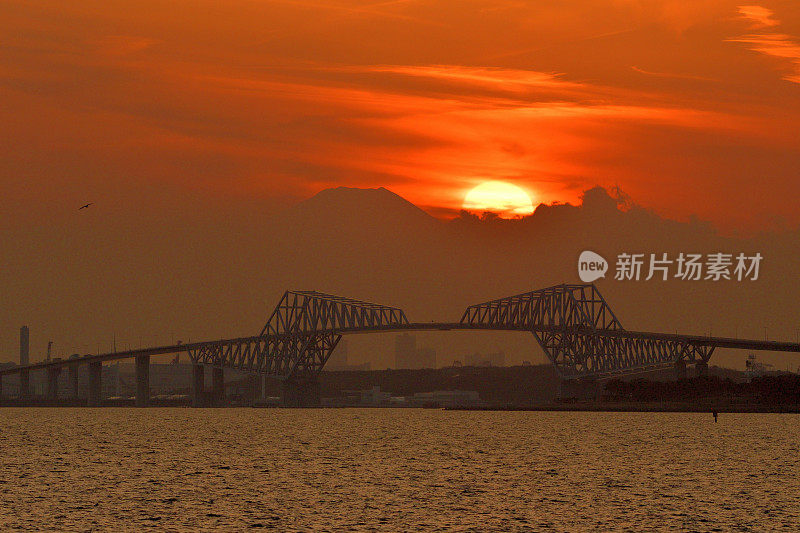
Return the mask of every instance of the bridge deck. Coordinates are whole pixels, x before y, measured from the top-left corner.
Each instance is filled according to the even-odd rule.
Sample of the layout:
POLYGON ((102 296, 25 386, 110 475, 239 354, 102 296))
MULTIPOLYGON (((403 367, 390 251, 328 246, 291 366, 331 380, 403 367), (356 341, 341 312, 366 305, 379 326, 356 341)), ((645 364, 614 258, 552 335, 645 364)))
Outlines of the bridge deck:
MULTIPOLYGON (((751 350, 757 351, 800 352, 800 344, 780 341, 752 340, 718 337, 661 333, 624 330, 593 330, 588 328, 570 329, 572 333, 596 333, 604 336, 608 336, 684 342, 702 346, 751 350)), ((11 367, 0 370, 0 376, 18 373, 22 370, 34 370, 97 362, 102 362, 134 358, 138 356, 152 356, 179 353, 197 350, 210 345, 254 341, 261 336, 249 336, 236 338, 152 347, 132 350, 85 355, 77 358, 63 359, 55 361, 44 361, 24 366, 11 367)), ((463 330, 539 332, 552 331, 557 328, 540 327, 492 326, 457 323, 429 322, 431 323, 411 323, 377 327, 345 328, 329 331, 341 334, 358 334, 412 331, 440 331, 463 330)))

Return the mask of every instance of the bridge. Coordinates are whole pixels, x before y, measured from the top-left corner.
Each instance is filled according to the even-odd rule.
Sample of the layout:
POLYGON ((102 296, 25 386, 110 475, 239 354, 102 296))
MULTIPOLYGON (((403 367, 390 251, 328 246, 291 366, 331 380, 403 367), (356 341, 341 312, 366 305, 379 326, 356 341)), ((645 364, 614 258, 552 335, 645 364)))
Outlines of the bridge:
POLYGON ((400 308, 310 291, 286 291, 261 332, 253 336, 88 355, 0 369, 0 395, 3 376, 19 374, 19 398, 30 398, 30 373, 37 370, 47 372, 47 398, 57 398, 58 376, 65 367, 77 392, 78 366, 88 365, 87 405, 94 406, 101 404, 101 375, 103 362, 134 358, 136 374, 136 405, 147 406, 149 401, 149 357, 164 354, 187 353, 192 361, 193 403, 198 406, 204 392, 205 368, 212 371, 212 396, 219 400, 224 394, 224 369, 234 369, 256 375, 266 375, 281 381, 284 406, 318 405, 319 401, 319 375, 343 335, 387 332, 477 330, 528 332, 532 334, 562 379, 569 382, 594 380, 626 374, 673 368, 682 377, 690 364, 700 376, 708 371, 708 362, 716 348, 800 352, 799 343, 634 331, 625 329, 594 284, 563 284, 468 306, 459 322, 412 323, 400 308))

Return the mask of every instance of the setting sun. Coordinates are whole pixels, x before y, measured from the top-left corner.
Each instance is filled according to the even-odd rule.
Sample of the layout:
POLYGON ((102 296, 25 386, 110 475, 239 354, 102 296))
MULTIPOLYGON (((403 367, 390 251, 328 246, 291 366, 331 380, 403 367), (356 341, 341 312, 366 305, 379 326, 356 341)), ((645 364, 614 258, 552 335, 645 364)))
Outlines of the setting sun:
POLYGON ((511 218, 533 214, 534 208, 530 195, 523 189, 515 185, 499 181, 489 181, 481 184, 469 191, 464 200, 462 207, 466 211, 481 213, 489 211, 497 214, 503 218, 511 218))

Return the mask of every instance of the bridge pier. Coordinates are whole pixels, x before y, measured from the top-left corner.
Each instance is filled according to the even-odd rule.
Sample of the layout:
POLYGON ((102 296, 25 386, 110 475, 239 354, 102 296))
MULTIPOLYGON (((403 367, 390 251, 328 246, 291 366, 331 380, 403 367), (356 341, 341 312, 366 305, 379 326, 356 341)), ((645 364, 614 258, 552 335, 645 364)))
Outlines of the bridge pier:
POLYGON ((52 400, 56 400, 58 397, 58 379, 61 372, 61 367, 53 367, 47 369, 47 390, 46 394, 48 399, 52 400))
POLYGON ((147 407, 149 404, 150 389, 149 384, 150 355, 142 355, 135 357, 136 395, 135 402, 136 407, 147 407))
POLYGON ((321 405, 320 388, 319 380, 313 379, 304 379, 291 379, 287 380, 282 383, 282 403, 284 407, 317 407, 321 405))
POLYGON ((262 389, 263 379, 260 374, 252 374, 249 378, 250 383, 248 388, 249 398, 250 404, 253 405, 261 399, 262 395, 262 389))
POLYGON ((204 407, 204 382, 205 378, 204 373, 204 365, 194 364, 192 366, 192 407, 204 407))
POLYGON ((220 367, 212 367, 212 406, 223 406, 226 404, 226 400, 224 380, 224 369, 220 367))
POLYGON ((88 383, 87 406, 92 407, 100 406, 102 401, 102 362, 98 361, 96 362, 90 362, 88 365, 88 383))
POLYGON ((675 362, 674 371, 675 369, 675 376, 676 380, 687 379, 687 369, 686 360, 680 359, 675 362))
POLYGON ((700 361, 695 364, 695 372, 697 377, 699 377, 708 375, 708 363, 703 361, 700 361))
POLYGON ((79 366, 76 364, 70 364, 68 368, 68 377, 70 384, 72 397, 76 399, 79 397, 79 366))
POLYGON ((19 377, 19 398, 23 400, 28 400, 31 398, 30 389, 30 372, 28 369, 20 370, 19 377))

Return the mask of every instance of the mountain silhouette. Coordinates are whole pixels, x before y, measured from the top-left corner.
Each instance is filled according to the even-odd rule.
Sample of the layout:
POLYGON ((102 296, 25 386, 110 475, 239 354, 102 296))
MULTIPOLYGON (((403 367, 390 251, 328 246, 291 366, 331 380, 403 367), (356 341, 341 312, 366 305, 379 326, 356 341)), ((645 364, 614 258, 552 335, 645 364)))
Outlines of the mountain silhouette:
POLYGON ((383 187, 371 188, 336 187, 325 189, 292 207, 283 215, 292 217, 313 216, 324 221, 339 224, 349 224, 353 221, 362 226, 366 220, 377 225, 387 222, 392 224, 401 219, 413 227, 418 227, 439 225, 441 222, 407 200, 383 187))
MULTIPOLYGON (((600 188, 590 189, 578 205, 540 205, 532 215, 515 221, 465 214, 453 220, 439 220, 386 188, 366 189, 340 187, 324 190, 297 204, 267 212, 258 202, 194 204, 189 200, 173 209, 148 212, 137 225, 105 224, 67 227, 49 241, 36 234, 8 245, 21 252, 0 275, 10 302, 39 302, 35 305, 6 307, 5 324, 47 324, 33 330, 68 346, 116 337, 124 345, 127 330, 137 343, 139 332, 178 333, 186 339, 222 338, 257 333, 286 289, 315 290, 402 307, 412 321, 458 321, 466 305, 564 282, 577 282, 577 259, 582 250, 592 250, 610 261, 609 273, 596 282, 627 329, 763 338, 766 326, 768 338, 790 340, 796 335, 800 290, 794 280, 800 279, 800 231, 772 233, 746 239, 720 235, 704 222, 670 220, 600 188), (755 282, 655 280, 625 281, 614 280, 614 264, 619 253, 719 253, 760 252, 764 257, 760 279, 755 282), (35 268, 23 268, 25 257, 42 259, 43 251, 61 258, 57 264, 38 259, 35 268), (45 281, 56 277, 66 281, 54 285, 45 281)), ((474 351, 507 350, 507 362, 544 361, 530 334, 454 333, 419 335, 419 344, 435 347, 444 364, 474 351)), ((352 362, 371 360, 375 367, 392 364, 393 335, 363 335, 349 343, 352 362)), ((743 360, 743 354, 720 350, 713 361, 734 364, 743 360)), ((2 338, 5 354, 15 353, 14 332, 2 338)))
POLYGON ((279 213, 269 223, 271 228, 279 228, 279 234, 287 236, 287 246, 295 239, 319 246, 331 244, 335 247, 345 243, 349 246, 383 246, 392 243, 396 246, 407 240, 424 239, 441 228, 443 223, 400 196, 384 188, 368 189, 338 187, 324 190, 309 198, 279 213))

